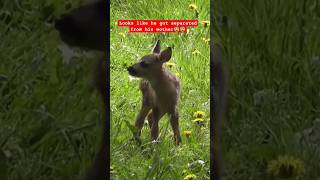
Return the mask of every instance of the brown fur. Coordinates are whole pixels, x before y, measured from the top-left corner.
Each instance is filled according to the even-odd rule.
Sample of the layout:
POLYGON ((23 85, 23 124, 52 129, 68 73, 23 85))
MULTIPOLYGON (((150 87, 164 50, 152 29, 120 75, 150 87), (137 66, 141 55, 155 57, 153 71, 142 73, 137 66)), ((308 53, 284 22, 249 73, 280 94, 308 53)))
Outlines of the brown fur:
POLYGON ((160 41, 157 41, 156 45, 153 51, 153 53, 145 56, 137 63, 133 65, 128 68, 129 74, 134 76, 143 78, 140 84, 140 88, 143 97, 142 102, 142 106, 138 115, 136 119, 135 126, 138 131, 136 138, 139 139, 140 133, 144 123, 146 116, 149 116, 147 117, 151 130, 151 139, 157 141, 159 134, 159 120, 164 116, 162 115, 168 114, 170 118, 170 123, 173 130, 175 142, 177 144, 181 143, 181 138, 179 128, 179 113, 177 108, 179 99, 180 91, 180 82, 177 77, 165 69, 163 66, 164 63, 170 60, 172 51, 170 47, 161 52, 160 51, 160 41))

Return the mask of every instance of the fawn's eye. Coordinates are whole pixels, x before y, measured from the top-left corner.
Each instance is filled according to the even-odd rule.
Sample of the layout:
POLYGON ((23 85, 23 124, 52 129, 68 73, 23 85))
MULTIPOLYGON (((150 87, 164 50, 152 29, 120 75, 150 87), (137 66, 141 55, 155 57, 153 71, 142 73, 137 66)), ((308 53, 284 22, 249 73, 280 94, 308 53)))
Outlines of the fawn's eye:
POLYGON ((148 67, 148 64, 146 62, 142 61, 143 62, 140 62, 141 67, 146 68, 148 67))

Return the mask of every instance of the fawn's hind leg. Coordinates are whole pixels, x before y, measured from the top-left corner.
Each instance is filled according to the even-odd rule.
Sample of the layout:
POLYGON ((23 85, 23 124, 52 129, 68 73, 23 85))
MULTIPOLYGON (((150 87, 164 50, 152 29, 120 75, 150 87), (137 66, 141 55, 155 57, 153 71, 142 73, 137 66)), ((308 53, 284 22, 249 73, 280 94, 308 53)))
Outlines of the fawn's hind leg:
POLYGON ((179 125, 179 114, 177 110, 173 110, 175 111, 169 112, 170 123, 173 130, 175 143, 178 145, 182 142, 180 134, 179 125))

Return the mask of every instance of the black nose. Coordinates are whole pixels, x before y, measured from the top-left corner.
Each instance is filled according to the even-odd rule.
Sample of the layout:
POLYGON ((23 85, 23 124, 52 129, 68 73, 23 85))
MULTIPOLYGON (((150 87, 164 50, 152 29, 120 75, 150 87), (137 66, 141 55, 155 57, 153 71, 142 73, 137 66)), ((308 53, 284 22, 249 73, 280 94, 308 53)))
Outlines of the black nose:
POLYGON ((70 16, 64 16, 59 19, 56 19, 55 22, 55 28, 61 32, 68 34, 71 34, 76 32, 77 28, 76 28, 74 19, 70 16))
POLYGON ((128 71, 130 75, 136 75, 137 73, 135 69, 131 66, 128 68, 127 67, 127 71, 128 71))

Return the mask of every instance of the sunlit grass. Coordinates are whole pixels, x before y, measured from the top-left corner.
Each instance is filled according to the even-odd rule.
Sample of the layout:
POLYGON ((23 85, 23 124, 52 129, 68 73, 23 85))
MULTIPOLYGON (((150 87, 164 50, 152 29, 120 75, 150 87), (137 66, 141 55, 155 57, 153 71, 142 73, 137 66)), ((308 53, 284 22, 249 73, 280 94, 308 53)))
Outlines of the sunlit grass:
POLYGON ((210 115, 209 84, 209 44, 202 38, 209 39, 210 35, 209 29, 199 24, 198 28, 189 28, 188 33, 172 33, 166 34, 158 33, 154 34, 142 33, 128 33, 128 28, 118 28, 116 24, 118 19, 162 19, 167 20, 174 19, 178 20, 183 19, 192 19, 196 18, 200 21, 209 20, 209 1, 203 0, 193 2, 189 1, 177 1, 165 2, 158 0, 154 1, 126 1, 126 3, 116 1, 111 3, 111 26, 111 115, 111 165, 118 172, 113 174, 113 178, 124 179, 128 178, 139 179, 184 179, 187 175, 182 172, 187 171, 200 179, 209 179, 209 120, 208 118, 203 129, 193 122, 194 118, 194 113, 199 110, 204 111, 208 116, 210 115), (134 63, 144 55, 151 53, 152 48, 157 39, 161 39, 162 49, 169 46, 173 47, 173 54, 171 59, 165 66, 172 72, 178 75, 182 85, 180 106, 180 129, 183 143, 179 146, 174 146, 173 135, 169 121, 166 116, 161 119, 160 124, 160 129, 161 138, 158 144, 151 143, 149 126, 146 124, 142 131, 142 147, 137 146, 137 143, 131 140, 133 136, 126 121, 133 125, 141 104, 141 94, 139 91, 139 81, 133 81, 128 78, 128 73, 125 68, 134 63), (198 13, 189 9, 189 4, 196 4, 198 13), (204 164, 198 164, 198 160, 204 164))

